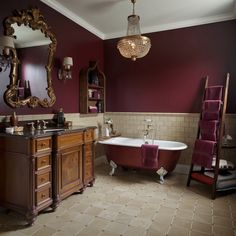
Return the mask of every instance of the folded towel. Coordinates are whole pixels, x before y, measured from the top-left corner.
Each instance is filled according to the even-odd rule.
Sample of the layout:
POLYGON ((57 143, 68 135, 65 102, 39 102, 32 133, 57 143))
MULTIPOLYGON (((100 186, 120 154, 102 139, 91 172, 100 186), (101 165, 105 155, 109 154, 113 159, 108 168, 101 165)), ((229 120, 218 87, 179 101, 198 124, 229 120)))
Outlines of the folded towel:
POLYGON ((158 164, 158 145, 152 145, 144 144, 141 146, 142 162, 143 166, 151 168, 157 168, 158 164))
POLYGON ((205 99, 203 100, 222 100, 222 98, 223 86, 211 86, 205 89, 205 99))
POLYGON ((204 102, 203 100, 203 105, 202 109, 205 111, 219 111, 221 107, 222 101, 220 100, 205 100, 204 102))
POLYGON ((219 120, 220 116, 220 111, 203 111, 202 114, 202 120, 219 120))
POLYGON ((216 142, 212 141, 202 140, 197 139, 195 142, 192 159, 192 162, 197 165, 208 168, 211 168, 214 155, 215 155, 215 148, 216 142))
POLYGON ((211 120, 212 121, 201 120, 200 123, 200 131, 201 139, 205 140, 216 141, 218 133, 217 131, 218 129, 219 121, 211 120))

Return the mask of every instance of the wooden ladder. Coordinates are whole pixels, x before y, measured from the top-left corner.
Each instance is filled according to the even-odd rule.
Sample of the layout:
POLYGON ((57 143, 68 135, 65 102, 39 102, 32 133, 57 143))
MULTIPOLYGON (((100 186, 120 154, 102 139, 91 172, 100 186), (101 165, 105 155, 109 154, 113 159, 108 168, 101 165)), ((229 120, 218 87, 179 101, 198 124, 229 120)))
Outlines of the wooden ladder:
MULTIPOLYGON (((216 160, 215 162, 215 166, 210 169, 210 170, 205 168, 205 166, 201 166, 200 170, 193 170, 196 165, 192 159, 190 168, 187 182, 187 186, 191 186, 190 185, 191 180, 194 180, 210 186, 212 187, 212 192, 211 196, 214 200, 216 196, 217 186, 217 181, 219 172, 219 168, 221 153, 222 138, 224 134, 225 115, 226 111, 228 93, 229 81, 230 74, 228 73, 226 77, 225 85, 224 85, 222 97, 221 102, 222 100, 222 105, 220 111, 219 125, 218 128, 217 133, 218 133, 216 141, 215 156, 216 160), (210 171, 213 172, 213 177, 211 177, 205 174, 210 171)), ((200 122, 202 119, 202 111, 201 114, 199 122, 197 135, 197 139, 201 139, 201 137, 200 132, 201 134, 200 122)), ((205 89, 203 99, 202 99, 204 103, 205 99, 205 93, 206 89, 211 87, 212 86, 208 86, 208 76, 207 76, 205 84, 205 89)))

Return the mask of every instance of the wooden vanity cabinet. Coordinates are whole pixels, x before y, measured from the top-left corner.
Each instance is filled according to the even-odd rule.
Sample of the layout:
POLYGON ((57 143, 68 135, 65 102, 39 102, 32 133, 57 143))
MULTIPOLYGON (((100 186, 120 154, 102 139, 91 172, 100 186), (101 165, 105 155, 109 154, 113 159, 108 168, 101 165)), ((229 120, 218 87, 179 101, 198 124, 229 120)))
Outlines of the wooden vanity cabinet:
POLYGON ((43 210, 52 205, 52 167, 51 165, 52 161, 51 157, 52 141, 51 136, 38 138, 32 138, 17 136, 1 136, 0 139, 0 205, 8 209, 13 210, 22 214, 26 217, 27 222, 31 225, 34 221, 39 211, 43 210))
POLYGON ((82 172, 83 171, 82 166, 83 148, 82 150, 83 140, 83 130, 81 131, 77 131, 72 133, 62 134, 58 134, 54 136, 53 165, 54 181, 53 194, 54 202, 53 206, 55 209, 61 200, 76 192, 80 192, 83 189, 82 172))
POLYGON ((87 129, 84 133, 83 158, 83 181, 84 187, 91 186, 93 186, 95 180, 94 173, 94 133, 94 129, 87 129))

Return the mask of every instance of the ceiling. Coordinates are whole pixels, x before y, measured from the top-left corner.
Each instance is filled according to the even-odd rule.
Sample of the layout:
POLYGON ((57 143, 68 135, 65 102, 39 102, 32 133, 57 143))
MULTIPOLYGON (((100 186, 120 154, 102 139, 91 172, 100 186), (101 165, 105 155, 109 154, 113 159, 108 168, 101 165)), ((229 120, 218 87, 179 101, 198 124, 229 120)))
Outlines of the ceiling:
MULTIPOLYGON (((192 26, 229 20, 236 18, 236 0, 136 0, 135 9, 136 14, 140 16, 140 22, 142 34, 166 30, 192 26)), ((43 2, 75 22, 88 30, 102 39, 110 39, 125 36, 127 27, 127 16, 132 13, 132 4, 130 0, 50 0, 40 0, 43 2)))

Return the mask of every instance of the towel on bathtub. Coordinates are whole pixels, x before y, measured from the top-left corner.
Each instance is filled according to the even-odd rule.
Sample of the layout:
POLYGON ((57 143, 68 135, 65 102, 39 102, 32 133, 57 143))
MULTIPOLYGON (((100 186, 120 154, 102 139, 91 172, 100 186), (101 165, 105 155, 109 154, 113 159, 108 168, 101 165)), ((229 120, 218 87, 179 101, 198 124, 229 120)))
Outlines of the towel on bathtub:
POLYGON ((157 168, 158 164, 158 145, 154 145, 144 144, 141 146, 142 160, 142 165, 145 167, 153 168, 157 168))
POLYGON ((192 161, 194 164, 208 168, 211 168, 214 155, 215 155, 215 150, 216 142, 212 141, 205 140, 201 140, 197 139, 195 142, 192 159, 192 161))

